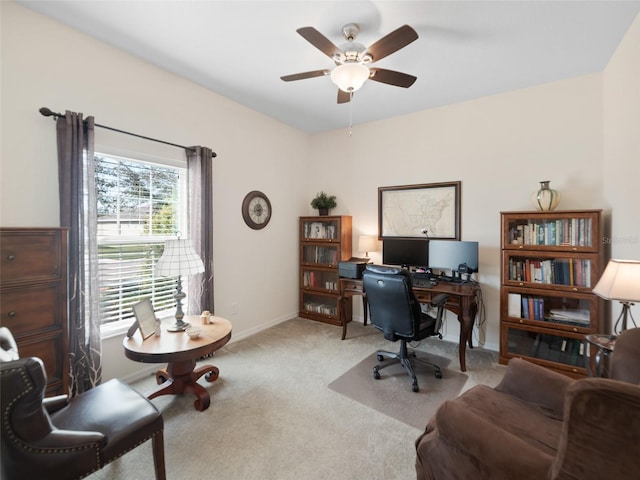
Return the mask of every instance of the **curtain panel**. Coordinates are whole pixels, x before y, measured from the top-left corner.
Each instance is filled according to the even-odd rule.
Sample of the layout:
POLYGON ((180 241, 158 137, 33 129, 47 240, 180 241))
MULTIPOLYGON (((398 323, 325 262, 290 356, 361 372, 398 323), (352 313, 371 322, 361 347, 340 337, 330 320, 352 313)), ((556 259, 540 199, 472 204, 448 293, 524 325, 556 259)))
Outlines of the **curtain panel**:
POLYGON ((94 153, 94 118, 89 116, 85 121, 82 114, 66 111, 64 117, 58 117, 56 124, 58 153, 60 209, 60 226, 69 228, 69 315, 70 395, 77 395, 99 384, 101 380, 101 347, 97 268, 97 226, 94 153))
POLYGON ((197 146, 186 149, 189 192, 190 237, 195 250, 203 261, 205 270, 203 273, 192 276, 189 281, 188 302, 188 313, 197 314, 204 310, 215 312, 214 301, 213 246, 213 169, 212 150, 206 147, 197 146))

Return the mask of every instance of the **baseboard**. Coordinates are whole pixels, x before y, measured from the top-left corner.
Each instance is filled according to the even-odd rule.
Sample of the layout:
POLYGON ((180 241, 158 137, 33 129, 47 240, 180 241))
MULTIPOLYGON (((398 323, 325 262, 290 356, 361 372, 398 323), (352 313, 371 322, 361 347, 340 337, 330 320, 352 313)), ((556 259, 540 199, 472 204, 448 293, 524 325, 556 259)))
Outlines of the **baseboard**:
MULTIPOLYGON (((278 318, 272 320, 266 323, 244 331, 237 335, 233 335, 229 343, 233 343, 243 339, 286 321, 297 317, 297 312, 278 318)), ((151 364, 119 379, 129 384, 141 380, 145 377, 155 372, 161 368, 163 364, 151 364)))

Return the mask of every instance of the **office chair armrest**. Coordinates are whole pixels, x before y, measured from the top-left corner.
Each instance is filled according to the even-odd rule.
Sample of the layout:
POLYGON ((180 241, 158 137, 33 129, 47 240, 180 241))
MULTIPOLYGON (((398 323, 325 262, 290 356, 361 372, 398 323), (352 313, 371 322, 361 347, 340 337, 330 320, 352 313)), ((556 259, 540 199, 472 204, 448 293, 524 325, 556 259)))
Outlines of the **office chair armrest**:
POLYGON ((69 401, 68 395, 58 395, 56 396, 44 398, 42 403, 44 407, 47 411, 47 413, 51 414, 63 408, 68 405, 69 401))
POLYGON ((437 295, 431 299, 431 305, 435 307, 443 306, 449 298, 449 294, 443 293, 437 295))

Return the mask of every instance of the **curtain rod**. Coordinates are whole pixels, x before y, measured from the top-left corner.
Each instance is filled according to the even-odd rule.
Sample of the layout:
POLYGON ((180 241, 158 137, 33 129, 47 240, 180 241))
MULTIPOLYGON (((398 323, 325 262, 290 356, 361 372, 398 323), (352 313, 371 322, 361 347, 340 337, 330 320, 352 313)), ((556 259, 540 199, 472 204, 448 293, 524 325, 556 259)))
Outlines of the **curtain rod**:
MULTIPOLYGON (((126 131, 103 125, 97 123, 93 124, 98 127, 121 133, 132 136, 155 142, 164 144, 188 150, 193 150, 193 147, 188 147, 173 143, 141 135, 126 131)), ((56 117, 60 117, 65 118, 65 114, 55 112, 45 107, 43 107, 38 110, 43 116, 47 117, 51 116, 56 117)), ((211 154, 212 158, 218 157, 216 153, 212 151, 211 154)))

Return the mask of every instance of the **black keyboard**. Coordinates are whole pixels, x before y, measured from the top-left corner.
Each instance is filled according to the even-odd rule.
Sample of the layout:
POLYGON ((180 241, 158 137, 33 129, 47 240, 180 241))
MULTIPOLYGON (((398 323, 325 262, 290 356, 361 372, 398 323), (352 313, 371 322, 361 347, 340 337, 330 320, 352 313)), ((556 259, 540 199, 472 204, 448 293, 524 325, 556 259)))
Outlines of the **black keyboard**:
POLYGON ((437 278, 427 273, 411 272, 412 285, 420 288, 430 288, 437 283, 437 278))

